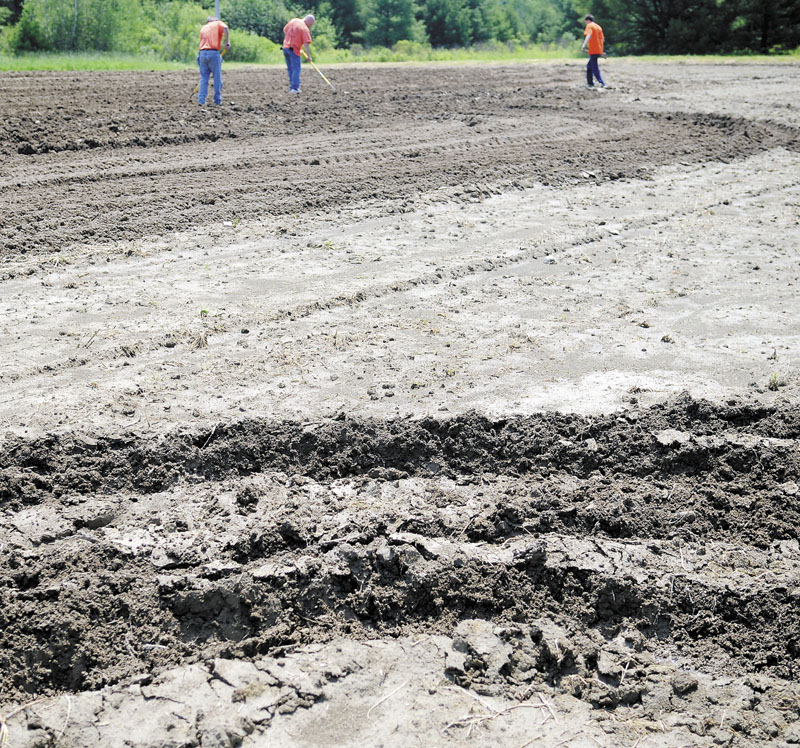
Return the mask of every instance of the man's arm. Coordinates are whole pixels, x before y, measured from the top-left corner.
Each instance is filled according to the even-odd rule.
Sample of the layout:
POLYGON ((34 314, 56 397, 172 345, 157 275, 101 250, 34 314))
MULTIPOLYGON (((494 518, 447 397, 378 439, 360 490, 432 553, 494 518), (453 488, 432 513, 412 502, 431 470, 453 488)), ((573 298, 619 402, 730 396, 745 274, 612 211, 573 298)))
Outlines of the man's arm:
POLYGON ((223 30, 223 37, 224 45, 225 49, 230 49, 229 34, 228 28, 226 26, 223 30))
POLYGON ((581 51, 586 51, 587 46, 592 36, 592 35, 591 31, 585 38, 584 42, 581 48, 581 51))
POLYGON ((310 43, 304 43, 304 47, 307 59, 310 63, 312 60, 312 58, 310 50, 310 43))

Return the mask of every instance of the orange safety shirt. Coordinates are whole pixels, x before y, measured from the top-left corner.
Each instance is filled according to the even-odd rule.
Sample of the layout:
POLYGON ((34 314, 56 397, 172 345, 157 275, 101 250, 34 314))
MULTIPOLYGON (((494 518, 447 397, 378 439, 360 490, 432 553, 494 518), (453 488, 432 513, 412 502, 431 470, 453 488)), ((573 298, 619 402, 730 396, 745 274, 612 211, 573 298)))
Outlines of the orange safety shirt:
POLYGON ((302 19, 298 18, 293 18, 288 22, 284 28, 284 32, 285 36, 283 44, 284 49, 292 49, 296 55, 300 56, 303 44, 312 43, 311 35, 308 27, 302 19))
POLYGON ((589 22, 584 29, 584 36, 588 36, 591 34, 588 45, 588 53, 591 55, 599 55, 603 54, 604 44, 604 36, 602 28, 596 22, 589 22))
POLYGON ((200 43, 199 50, 220 50, 222 41, 224 35, 224 31, 228 29, 227 25, 221 21, 213 21, 205 24, 200 31, 200 43))

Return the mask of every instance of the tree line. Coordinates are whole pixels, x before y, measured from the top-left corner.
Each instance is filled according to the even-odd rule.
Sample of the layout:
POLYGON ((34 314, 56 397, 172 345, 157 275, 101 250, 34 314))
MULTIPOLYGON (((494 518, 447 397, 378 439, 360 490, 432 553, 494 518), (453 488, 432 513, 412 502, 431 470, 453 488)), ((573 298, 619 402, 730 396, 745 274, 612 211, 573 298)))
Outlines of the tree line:
MULTIPOLYGON (((771 52, 792 51, 800 45, 800 0, 308 0, 300 7, 287 0, 221 0, 221 14, 232 29, 240 30, 239 47, 258 49, 259 44, 281 44, 283 26, 288 18, 311 12, 318 18, 313 37, 317 48, 391 47, 403 41, 439 47, 466 47, 487 43, 535 43, 571 45, 582 36, 581 18, 590 11, 603 26, 611 54, 671 53, 680 54, 771 52)), ((0 0, 0 44, 9 52, 32 50, 59 51, 114 51, 138 54, 149 52, 166 59, 187 60, 193 57, 198 25, 213 8, 213 0, 0 0)))

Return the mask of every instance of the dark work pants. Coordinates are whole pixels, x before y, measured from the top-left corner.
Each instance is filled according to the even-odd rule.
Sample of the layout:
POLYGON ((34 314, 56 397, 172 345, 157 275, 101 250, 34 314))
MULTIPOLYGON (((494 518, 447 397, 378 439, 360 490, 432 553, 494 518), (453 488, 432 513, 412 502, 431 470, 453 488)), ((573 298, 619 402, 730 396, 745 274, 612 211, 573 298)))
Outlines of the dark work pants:
POLYGON ((600 72, 598 62, 600 55, 593 54, 589 56, 589 60, 586 67, 586 71, 587 85, 592 86, 594 85, 593 77, 597 79, 598 83, 602 86, 606 86, 605 85, 600 72))

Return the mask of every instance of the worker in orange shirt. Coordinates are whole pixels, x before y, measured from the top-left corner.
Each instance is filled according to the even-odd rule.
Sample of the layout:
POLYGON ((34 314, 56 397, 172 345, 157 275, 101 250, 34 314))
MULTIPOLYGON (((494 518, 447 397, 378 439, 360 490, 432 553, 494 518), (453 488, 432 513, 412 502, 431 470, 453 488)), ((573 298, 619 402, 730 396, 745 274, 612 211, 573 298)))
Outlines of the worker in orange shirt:
POLYGON ((594 20, 592 14, 587 14, 584 19, 585 27, 584 34, 585 38, 581 50, 586 52, 588 47, 589 60, 586 68, 587 88, 594 88, 594 81, 595 77, 601 88, 606 88, 606 84, 603 80, 599 69, 598 60, 601 56, 604 56, 604 36, 602 28, 594 20))
POLYGON ((213 74, 214 84, 214 104, 221 105, 222 80, 221 70, 222 64, 221 48, 224 41, 226 51, 230 48, 228 26, 214 16, 209 16, 205 24, 200 31, 200 43, 197 63, 200 69, 201 78, 198 91, 198 104, 204 105, 207 97, 209 81, 209 76, 213 74))
POLYGON ((287 66, 290 86, 289 94, 300 94, 301 60, 301 53, 304 46, 307 59, 311 61, 310 45, 312 41, 309 29, 315 24, 315 17, 310 14, 302 18, 292 18, 284 27, 284 35, 283 50, 287 66))

